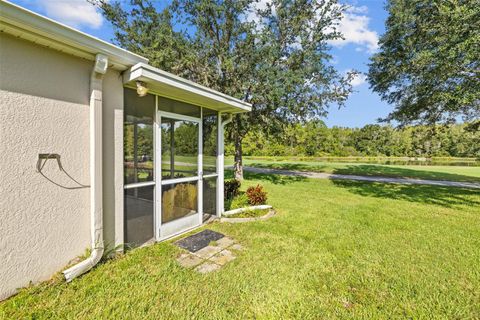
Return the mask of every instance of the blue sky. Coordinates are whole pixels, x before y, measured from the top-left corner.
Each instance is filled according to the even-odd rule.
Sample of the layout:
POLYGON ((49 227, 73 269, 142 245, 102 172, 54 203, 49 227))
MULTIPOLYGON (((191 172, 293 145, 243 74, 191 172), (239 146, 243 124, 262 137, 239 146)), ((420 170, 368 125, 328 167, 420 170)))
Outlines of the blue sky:
MULTIPOLYGON (((384 8, 384 0, 349 0, 345 2, 351 8, 346 12, 340 24, 340 28, 346 40, 333 42, 331 52, 334 57, 334 65, 341 72, 355 69, 361 72, 367 72, 369 57, 376 51, 378 38, 384 31, 384 24, 387 14, 384 8)), ((87 33, 107 41, 111 41, 113 37, 112 26, 85 0, 13 0, 12 2, 81 30, 87 33)), ((332 107, 325 122, 329 127, 334 126, 360 127, 366 124, 375 123, 377 118, 386 116, 393 108, 381 100, 377 95, 371 91, 363 75, 354 80, 354 92, 342 109, 332 107)), ((158 0, 164 4, 168 0, 158 0)), ((259 0, 264 2, 269 0, 259 0)))

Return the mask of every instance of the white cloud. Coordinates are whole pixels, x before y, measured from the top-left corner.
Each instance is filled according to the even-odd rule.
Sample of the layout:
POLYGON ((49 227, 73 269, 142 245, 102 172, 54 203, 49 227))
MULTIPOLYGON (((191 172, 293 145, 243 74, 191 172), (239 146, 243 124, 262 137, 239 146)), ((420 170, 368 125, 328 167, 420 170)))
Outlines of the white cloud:
MULTIPOLYGON (((375 52, 378 48, 378 43, 379 37, 377 32, 369 29, 370 18, 367 16, 368 10, 368 6, 356 6, 350 5, 343 14, 342 18, 339 22, 338 29, 343 35, 344 39, 340 39, 329 41, 330 44, 337 47, 342 47, 350 43, 358 45, 355 49, 357 51, 366 51, 370 53, 375 52)), ((276 9, 271 0, 259 0, 251 5, 244 19, 249 22, 256 22, 258 30, 262 28, 265 22, 258 16, 258 10, 266 10, 270 6, 273 15, 276 15, 276 9)), ((328 32, 332 30, 327 30, 328 32)))
POLYGON ((351 82, 352 86, 355 87, 359 86, 365 83, 366 83, 367 78, 366 75, 362 74, 357 74, 353 79, 351 82))
POLYGON ((93 5, 85 0, 39 0, 36 4, 43 10, 48 17, 76 28, 84 26, 96 29, 100 28, 103 22, 103 18, 93 5))
POLYGON ((338 27, 338 31, 342 33, 345 39, 339 39, 330 41, 330 44, 337 47, 342 47, 347 44, 352 43, 358 45, 356 49, 357 51, 366 49, 369 53, 375 52, 378 48, 378 34, 376 31, 370 30, 368 26, 370 18, 364 14, 368 12, 368 8, 364 6, 358 7, 350 6, 343 15, 338 27))
POLYGON ((366 6, 349 6, 348 9, 349 12, 354 13, 360 14, 364 14, 368 13, 368 7, 366 6))

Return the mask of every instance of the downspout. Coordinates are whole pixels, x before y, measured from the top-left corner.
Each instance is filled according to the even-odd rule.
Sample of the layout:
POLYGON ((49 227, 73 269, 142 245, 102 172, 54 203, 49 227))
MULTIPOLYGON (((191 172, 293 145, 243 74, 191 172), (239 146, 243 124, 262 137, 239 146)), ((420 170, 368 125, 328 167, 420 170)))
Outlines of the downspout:
POLYGON ((229 114, 229 117, 223 121, 222 122, 222 126, 224 130, 225 125, 230 124, 228 123, 232 122, 233 118, 233 114, 229 114))
POLYGON ((222 121, 221 118, 222 114, 220 112, 219 119, 219 127, 217 140, 218 142, 217 170, 218 171, 217 198, 217 216, 221 217, 224 211, 224 131, 225 125, 229 124, 233 119, 233 115, 230 113, 228 118, 222 121))
POLYGON ((63 273, 66 280, 68 282, 93 268, 101 259, 104 251, 103 234, 102 175, 102 98, 103 76, 106 73, 108 65, 108 57, 97 53, 94 67, 91 73, 90 84, 90 204, 91 226, 91 255, 86 259, 66 270, 63 273))

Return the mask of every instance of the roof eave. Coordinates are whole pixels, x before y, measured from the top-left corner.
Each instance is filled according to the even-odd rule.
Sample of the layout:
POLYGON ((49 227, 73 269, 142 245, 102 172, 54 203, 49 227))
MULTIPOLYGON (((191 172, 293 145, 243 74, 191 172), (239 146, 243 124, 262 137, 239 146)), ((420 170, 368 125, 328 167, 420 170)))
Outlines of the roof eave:
POLYGON ((177 76, 167 72, 143 63, 139 63, 132 67, 124 73, 124 84, 128 85, 136 81, 141 81, 146 82, 154 93, 167 97, 213 109, 228 113, 239 113, 251 111, 252 105, 243 101, 177 76))
POLYGON ((125 69, 138 63, 148 63, 148 59, 92 36, 43 16, 17 5, 4 1, 0 1, 0 30, 9 34, 62 51, 82 57, 87 59, 94 60, 97 53, 101 53, 109 57, 109 62, 117 69, 125 69))

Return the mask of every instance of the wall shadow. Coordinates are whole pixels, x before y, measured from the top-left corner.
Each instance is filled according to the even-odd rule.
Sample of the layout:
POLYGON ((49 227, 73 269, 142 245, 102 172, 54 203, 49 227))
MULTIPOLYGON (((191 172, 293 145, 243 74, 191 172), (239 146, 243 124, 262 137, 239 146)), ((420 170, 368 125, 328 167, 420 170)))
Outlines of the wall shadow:
POLYGON ((480 207, 480 191, 477 189, 423 185, 408 185, 389 183, 384 183, 368 182, 336 179, 331 181, 335 186, 347 189, 349 192, 363 196, 380 198, 398 200, 404 200, 418 203, 439 205, 445 207, 454 207, 475 206, 480 207))
POLYGON ((292 183, 297 182, 305 181, 307 178, 302 176, 292 175, 269 174, 261 173, 256 173, 245 171, 244 172, 244 177, 249 180, 261 180, 271 182, 269 183, 284 185, 292 183))
POLYGON ((330 167, 326 165, 315 164, 315 165, 310 164, 296 163, 284 163, 280 162, 264 163, 258 163, 254 162, 247 164, 247 166, 261 168, 277 169, 282 170, 300 171, 323 172, 329 172, 325 170, 330 167))
MULTIPOLYGON (((387 165, 363 164, 346 165, 342 168, 336 168, 330 173, 348 175, 371 176, 377 176, 397 178, 413 178, 431 180, 444 180, 462 182, 472 182, 480 183, 480 178, 451 173, 437 172, 425 170, 417 170, 406 168, 394 167, 387 165)), ((327 165, 322 165, 295 163, 250 163, 248 166, 260 168, 265 168, 296 171, 324 172, 329 173, 332 167, 327 165)))
MULTIPOLYGON (((279 184, 283 185, 296 182, 304 181, 308 178, 301 176, 291 175, 287 175, 260 173, 255 173, 244 170, 244 178, 248 180, 261 180, 269 182, 275 184, 279 184)), ((233 179, 233 170, 225 170, 225 180, 229 179, 233 179)))
POLYGON ((444 180, 462 182, 480 182, 480 178, 478 178, 457 174, 424 170, 415 170, 407 168, 395 167, 384 165, 349 165, 343 168, 334 169, 333 173, 338 174, 354 175, 375 176, 407 178, 414 178, 432 180, 444 180))

